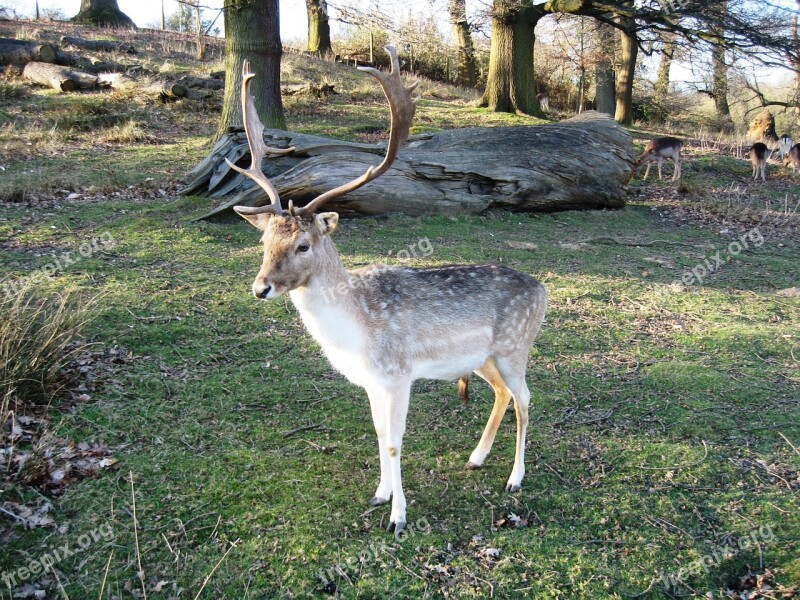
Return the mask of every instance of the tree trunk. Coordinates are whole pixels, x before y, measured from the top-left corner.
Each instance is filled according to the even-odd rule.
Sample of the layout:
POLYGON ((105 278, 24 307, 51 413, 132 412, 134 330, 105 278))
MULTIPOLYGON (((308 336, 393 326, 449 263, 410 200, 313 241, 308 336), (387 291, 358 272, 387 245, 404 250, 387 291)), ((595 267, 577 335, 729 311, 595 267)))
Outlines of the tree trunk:
POLYGON ((332 54, 332 48, 328 15, 327 4, 325 0, 306 0, 306 5, 308 21, 308 52, 326 56, 332 54))
POLYGON ((457 68, 456 85, 467 87, 475 87, 477 83, 477 72, 474 52, 469 23, 467 19, 465 0, 450 0, 448 6, 451 24, 456 41, 457 51, 457 68))
POLYGON ((98 87, 98 78, 96 76, 49 63, 35 62, 31 62, 26 64, 23 70, 23 77, 30 80, 53 88, 61 91, 68 92, 80 89, 92 89, 98 87))
POLYGON ((122 28, 131 28, 135 30, 136 26, 130 18, 119 9, 117 0, 81 0, 81 7, 79 13, 70 20, 75 22, 92 25, 99 27, 122 28))
POLYGON ((53 63, 56 58, 56 49, 52 46, 48 44, 40 44, 21 40, 0 38, 0 65, 11 65, 22 66, 30 62, 40 62, 53 63))
POLYGON ((725 120, 730 120, 730 109, 728 101, 728 66, 726 60, 726 54, 724 46, 718 45, 712 46, 713 78, 712 95, 714 100, 717 116, 725 120))
POLYGON ((485 92, 480 104, 495 112, 519 112, 540 117, 544 117, 537 100, 534 79, 534 56, 535 26, 545 14, 540 6, 534 7, 529 0, 495 0, 493 7, 490 59, 488 78, 485 92))
MULTIPOLYGON (((589 111, 567 121, 542 126, 456 129, 414 137, 404 149, 386 175, 332 203, 332 209, 350 213, 375 214, 402 212, 412 215, 435 214, 477 214, 493 207, 521 211, 545 211, 587 208, 616 208, 624 205, 626 194, 624 184, 629 179, 635 157, 630 135, 607 115, 589 111)), ((385 150, 383 146, 344 142, 285 131, 267 130, 264 135, 266 144, 276 147, 296 147, 290 155, 263 161, 263 169, 286 203, 291 199, 298 207, 326 190, 362 175, 369 165, 377 164, 385 150)), ((241 165, 250 164, 250 154, 243 132, 232 132, 219 141, 210 156, 193 170, 183 194, 226 196, 225 201, 208 216, 226 211, 236 204, 258 206, 268 201, 262 189, 229 168, 224 159, 241 165)))
MULTIPOLYGON (((711 92, 720 126, 725 130, 732 131, 734 127, 730 114, 730 107, 728 101, 728 66, 726 56, 726 49, 723 42, 726 32, 724 28, 715 27, 711 29, 711 33, 720 40, 712 46, 711 52, 712 56, 712 73, 711 92)), ((722 12, 720 22, 724 23, 728 11, 727 0, 723 0, 714 10, 722 12)))
POLYGON ((616 30, 608 24, 597 22, 597 33, 600 51, 600 55, 595 65, 595 76, 596 82, 595 103, 597 111, 613 116, 615 112, 614 55, 614 50, 616 43, 616 30))
POLYGON ((667 33, 662 36, 662 50, 657 77, 654 88, 654 94, 653 101, 655 105, 656 111, 653 115, 653 120, 657 122, 663 122, 668 114, 668 103, 670 80, 670 72, 675 52, 675 34, 667 33))
POLYGON ((255 76, 250 86, 260 118, 266 127, 281 129, 286 127, 280 92, 280 67, 282 48, 279 32, 279 19, 278 0, 252 0, 246 4, 236 0, 225 0, 226 63, 225 90, 222 113, 216 137, 222 137, 228 130, 243 127, 241 107, 242 63, 247 59, 255 76))
MULTIPOLYGON (((635 34, 635 20, 621 15, 618 20, 625 30, 620 32, 620 56, 619 67, 616 71, 616 89, 615 98, 616 102, 615 119, 619 123, 627 125, 633 123, 633 87, 638 51, 638 41, 635 34)), ((624 3, 633 6, 632 2, 624 3)))

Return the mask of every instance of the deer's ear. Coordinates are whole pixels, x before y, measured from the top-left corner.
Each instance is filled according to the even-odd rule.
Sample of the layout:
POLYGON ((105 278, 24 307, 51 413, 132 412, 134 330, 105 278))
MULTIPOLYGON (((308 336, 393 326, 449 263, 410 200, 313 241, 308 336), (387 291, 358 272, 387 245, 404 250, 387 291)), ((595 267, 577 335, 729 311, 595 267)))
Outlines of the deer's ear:
POLYGON ((339 216, 336 212, 327 212, 325 213, 321 213, 315 216, 314 222, 317 230, 321 235, 329 235, 333 233, 337 227, 339 216))
POLYGON ((247 214, 239 211, 238 207, 234 207, 234 211, 248 221, 248 222, 261 231, 265 230, 270 217, 273 216, 272 213, 247 214))

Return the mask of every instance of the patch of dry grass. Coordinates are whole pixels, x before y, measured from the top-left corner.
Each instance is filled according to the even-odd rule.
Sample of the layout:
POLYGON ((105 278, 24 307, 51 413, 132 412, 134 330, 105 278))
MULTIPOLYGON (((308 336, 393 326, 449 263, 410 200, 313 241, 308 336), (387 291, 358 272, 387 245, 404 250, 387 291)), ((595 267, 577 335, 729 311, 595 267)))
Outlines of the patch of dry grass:
MULTIPOLYGON (((0 412, 3 422, 10 411, 17 415, 30 406, 48 405, 58 391, 63 369, 74 355, 83 349, 84 345, 79 342, 81 331, 93 319, 96 300, 85 300, 75 292, 68 290, 52 295, 41 295, 39 287, 28 282, 17 282, 6 279, 3 283, 0 298, 0 412)), ((4 435, 5 428, 0 428, 0 442, 4 435)))

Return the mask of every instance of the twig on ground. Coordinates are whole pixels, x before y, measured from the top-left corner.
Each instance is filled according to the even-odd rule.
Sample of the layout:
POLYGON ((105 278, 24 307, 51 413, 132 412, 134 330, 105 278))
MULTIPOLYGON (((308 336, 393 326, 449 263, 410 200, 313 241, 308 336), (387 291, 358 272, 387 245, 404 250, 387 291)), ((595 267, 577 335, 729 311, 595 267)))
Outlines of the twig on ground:
POLYGON ((136 515, 135 493, 133 475, 131 470, 129 473, 131 488, 133 519, 135 543, 136 555, 138 568, 138 572, 137 574, 140 580, 144 599, 146 600, 147 598, 145 582, 145 576, 141 562, 141 554, 138 537, 138 521, 136 515))
POLYGON ((200 596, 203 590, 217 569, 226 558, 230 552, 234 549, 241 540, 237 538, 237 540, 231 543, 231 545, 225 553, 215 565, 212 569, 210 573, 205 577, 203 583, 194 598, 194 600, 197 600, 200 596))

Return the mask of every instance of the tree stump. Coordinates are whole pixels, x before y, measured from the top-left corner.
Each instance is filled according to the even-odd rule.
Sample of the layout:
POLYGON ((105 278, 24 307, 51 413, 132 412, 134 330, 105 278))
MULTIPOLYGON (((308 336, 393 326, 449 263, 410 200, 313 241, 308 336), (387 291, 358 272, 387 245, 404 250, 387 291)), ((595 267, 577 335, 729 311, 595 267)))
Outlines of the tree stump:
MULTIPOLYGON (((625 205, 625 182, 629 179, 635 158, 629 133, 608 116, 591 111, 560 123, 537 126, 457 129, 412 137, 385 176, 331 203, 332 210, 371 215, 398 212, 414 215, 449 214, 476 214, 495 207, 519 211, 547 211, 588 208, 619 208, 625 205)), ((381 160, 385 146, 344 142, 279 130, 265 130, 264 138, 267 145, 281 148, 296 147, 292 154, 264 161, 262 167, 287 205, 290 199, 299 207, 321 193, 357 177, 381 160)), ((224 159, 245 167, 251 162, 244 132, 234 130, 221 138, 210 155, 190 173, 183 193, 225 198, 206 218, 226 211, 235 205, 259 206, 269 202, 262 189, 229 168, 224 159)))

